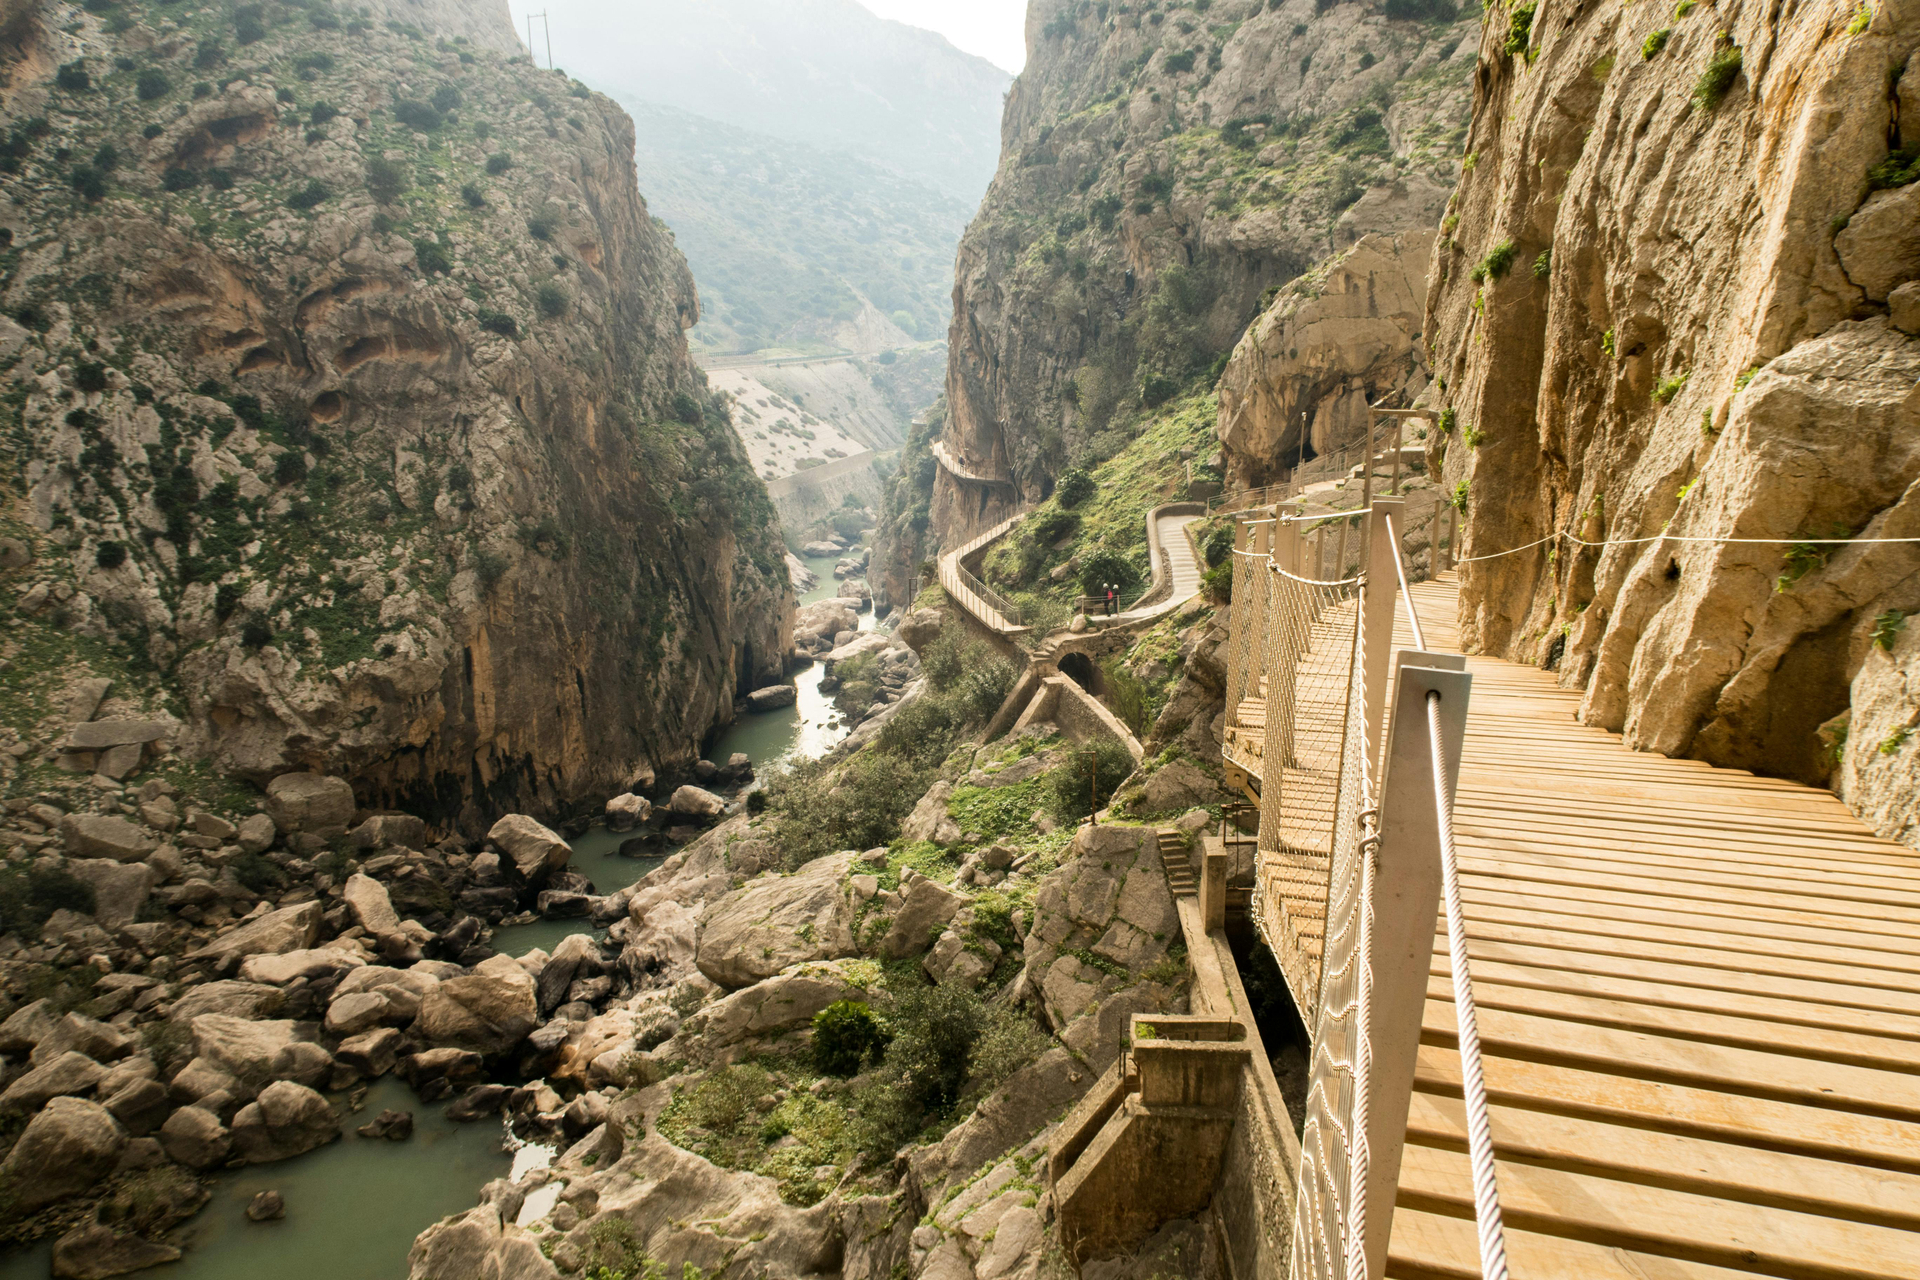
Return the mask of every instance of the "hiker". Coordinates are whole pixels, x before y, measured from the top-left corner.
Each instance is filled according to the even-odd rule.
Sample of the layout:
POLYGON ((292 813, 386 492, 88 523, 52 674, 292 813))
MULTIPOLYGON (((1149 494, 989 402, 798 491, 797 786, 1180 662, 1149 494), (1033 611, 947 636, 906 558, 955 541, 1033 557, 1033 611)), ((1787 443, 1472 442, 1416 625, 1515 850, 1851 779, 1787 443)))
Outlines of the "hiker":
POLYGON ((1115 615, 1116 592, 1113 584, 1108 584, 1105 591, 1105 611, 1107 618, 1115 615))

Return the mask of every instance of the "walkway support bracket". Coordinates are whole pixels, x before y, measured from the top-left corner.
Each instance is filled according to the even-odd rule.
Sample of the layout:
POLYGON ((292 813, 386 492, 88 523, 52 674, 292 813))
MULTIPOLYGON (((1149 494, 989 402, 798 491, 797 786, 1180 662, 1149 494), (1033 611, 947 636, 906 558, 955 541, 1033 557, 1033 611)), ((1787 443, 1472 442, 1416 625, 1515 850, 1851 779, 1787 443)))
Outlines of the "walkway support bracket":
POLYGON ((1373 974, 1372 1055, 1367 1131, 1371 1155, 1366 1206, 1368 1277, 1375 1280, 1384 1275, 1427 995, 1442 881, 1426 699, 1430 690, 1441 694, 1441 726, 1450 768, 1446 781, 1450 799, 1457 784, 1472 678, 1461 655, 1404 650, 1399 653, 1381 797, 1373 943, 1370 959, 1373 974))

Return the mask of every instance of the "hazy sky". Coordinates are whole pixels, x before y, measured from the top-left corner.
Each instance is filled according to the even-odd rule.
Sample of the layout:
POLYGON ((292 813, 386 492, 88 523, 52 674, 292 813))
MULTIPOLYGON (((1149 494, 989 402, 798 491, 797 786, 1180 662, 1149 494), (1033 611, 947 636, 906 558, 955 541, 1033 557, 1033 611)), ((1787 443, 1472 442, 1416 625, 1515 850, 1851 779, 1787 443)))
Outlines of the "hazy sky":
MULTIPOLYGON (((866 8, 884 18, 939 32, 958 48, 984 58, 1011 73, 1019 73, 1025 61, 1024 28, 1027 0, 860 0, 866 8)), ((509 0, 517 29, 525 32, 525 15, 530 11, 537 14, 547 6, 538 0, 509 0)), ((536 44, 543 41, 538 18, 534 23, 536 44)), ((556 59, 562 56, 556 39, 556 59)))

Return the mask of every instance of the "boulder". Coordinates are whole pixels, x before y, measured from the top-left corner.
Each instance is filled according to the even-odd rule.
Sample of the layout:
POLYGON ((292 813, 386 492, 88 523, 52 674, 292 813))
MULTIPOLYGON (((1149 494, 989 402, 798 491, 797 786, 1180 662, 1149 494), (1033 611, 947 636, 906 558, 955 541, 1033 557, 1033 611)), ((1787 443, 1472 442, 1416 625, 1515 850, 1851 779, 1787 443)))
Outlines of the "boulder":
POLYGON ((418 1015, 421 1003, 440 983, 441 979, 425 970, 425 964, 406 969, 397 969, 384 966, 370 966, 348 973, 335 988, 333 999, 364 992, 377 992, 386 998, 393 1009, 396 1021, 409 1022, 418 1015))
POLYGON ((509 1086, 497 1084, 478 1084, 467 1089, 458 1100, 446 1109, 445 1114, 448 1119, 458 1122, 472 1121, 498 1112, 513 1090, 509 1086))
POLYGON ((564 1002, 582 963, 590 957, 598 957, 598 944, 590 934, 580 933, 563 938, 540 970, 536 983, 536 999, 541 1016, 548 1016, 564 1002))
POLYGON ((63 752, 98 752, 122 746, 137 746, 161 740, 178 727, 174 722, 149 720, 98 720, 75 725, 58 747, 63 752))
POLYGON ((245 1212, 247 1218, 253 1222, 262 1222, 281 1219, 285 1216, 286 1209, 284 1197, 280 1191, 269 1189, 258 1192, 249 1203, 245 1212))
POLYGON ((204 1104, 217 1093, 230 1102, 244 1091, 238 1081, 219 1065, 205 1058, 195 1057, 175 1075, 169 1084, 169 1094, 173 1100, 183 1105, 204 1104))
POLYGON ((412 1112, 384 1108, 374 1120, 357 1128, 359 1136, 367 1138, 382 1138, 392 1141, 404 1141, 412 1136, 414 1129, 414 1117, 412 1112))
POLYGON ((221 1014, 243 1019, 255 1019, 268 1017, 279 1011, 285 1002, 285 994, 275 986, 246 981, 222 980, 193 987, 173 1005, 169 1015, 172 1020, 190 1024, 193 1019, 203 1014, 221 1014))
POLYGON ((843 883, 857 854, 847 852, 812 861, 792 876, 766 876, 727 896, 711 908, 697 947, 696 964, 708 978, 728 989, 746 987, 806 961, 833 959, 855 954, 851 910, 843 883))
POLYGON ((1220 803, 1222 795, 1219 785, 1197 765, 1186 759, 1176 759, 1151 774, 1144 784, 1142 802, 1137 806, 1142 813, 1166 813, 1175 810, 1186 810, 1220 803))
POLYGON ((82 1053, 69 1050, 60 1053, 32 1069, 13 1082, 0 1097, 0 1111, 36 1112, 54 1097, 91 1093, 108 1072, 102 1066, 82 1053))
POLYGON ((325 904, 317 900, 270 912, 227 932, 212 942, 188 954, 187 959, 235 960, 262 954, 274 955, 311 948, 316 940, 325 904))
POLYGON ((59 1280, 103 1280, 179 1260, 183 1254, 179 1248, 152 1242, 136 1234, 119 1232, 109 1226, 96 1222, 73 1228, 55 1242, 52 1257, 52 1275, 59 1280))
POLYGON ((70 1097, 55 1097, 32 1119, 0 1167, 0 1185, 16 1214, 29 1214, 66 1197, 85 1191, 112 1171, 126 1142, 126 1133, 108 1111, 96 1102, 70 1097))
POLYGON ((572 850, 556 833, 526 815, 510 814, 500 819, 489 831, 488 838, 513 864, 527 881, 536 883, 568 864, 572 850))
POLYGON ((158 847, 154 837, 140 826, 122 817, 102 815, 75 815, 61 819, 60 829, 66 852, 73 858, 85 859, 102 858, 122 862, 141 862, 158 847))
POLYGON ((393 813, 373 815, 348 834, 355 847, 373 850, 398 846, 410 849, 425 849, 428 836, 425 820, 412 815, 393 813))
POLYGON ((102 927, 111 930, 133 923, 149 897, 155 877, 152 868, 141 862, 125 862, 102 857, 71 860, 67 869, 70 874, 93 887, 95 900, 94 918, 102 927))
POLYGON ((341 1136, 339 1121, 323 1096, 309 1087, 282 1079, 263 1088, 257 1100, 242 1108, 233 1121, 230 1132, 235 1156, 248 1163, 263 1163, 290 1158, 321 1146, 341 1136))
POLYGON ((155 1079, 135 1079, 109 1094, 102 1090, 107 1109, 131 1134, 144 1136, 159 1128, 172 1109, 167 1088, 155 1079))
POLYGON ((305 833, 326 837, 345 833, 358 808, 351 785, 346 780, 312 773, 290 773, 274 778, 267 786, 266 811, 280 833, 305 833))
POLYGON ((779 684, 755 690, 748 694, 747 699, 751 711, 764 712, 795 706, 797 702, 797 690, 793 685, 779 684))
POLYGON ((259 813, 248 817, 239 824, 238 841, 244 852, 257 854, 264 852, 272 847, 279 834, 274 819, 267 813, 259 813))
POLYGON ((190 1169, 205 1170, 224 1164, 231 1154, 231 1145, 228 1131, 213 1112, 196 1106, 187 1106, 175 1111, 160 1128, 160 1142, 169 1159, 190 1169))
POLYGON ((251 1098, 273 1081, 295 1081, 310 1085, 325 1083, 331 1071, 331 1058, 322 1047, 299 1038, 299 1024, 289 1020, 250 1021, 218 1014, 206 1014, 192 1019, 191 1028, 196 1056, 234 1077, 241 1091, 236 1097, 251 1098))
POLYGON ((898 960, 927 951, 967 900, 964 896, 925 877, 917 876, 903 890, 902 902, 879 946, 880 953, 889 959, 898 960))
POLYGON ((916 652, 923 655, 929 646, 939 638, 944 626, 944 618, 940 611, 935 609, 916 609, 904 614, 895 631, 896 637, 916 652))
POLYGON ((970 947, 966 938, 954 930, 949 929, 942 933, 923 961, 923 968, 936 983, 974 988, 993 971, 1001 956, 1003 950, 990 939, 977 939, 970 947))
POLYGON ((1911 184, 1870 194, 1834 240, 1834 247, 1849 278, 1875 301, 1885 301, 1897 285, 1920 276, 1920 184, 1911 184))
POLYGON ((17 1055, 31 1052, 40 1041, 52 1033, 59 1020, 50 1001, 44 998, 35 1001, 15 1011, 0 1027, 0 1053, 17 1055))
POLYGON ((195 833, 224 843, 232 842, 238 836, 238 828, 232 823, 214 814, 201 810, 194 810, 191 816, 191 824, 195 833))
POLYGON ((947 815, 947 805, 953 791, 953 784, 944 780, 934 784, 915 806, 901 826, 901 839, 928 842, 944 847, 959 843, 963 834, 957 823, 947 815))
POLYGON ((512 957, 497 955, 477 965, 471 975, 444 980, 424 999, 413 1029, 417 1037, 435 1045, 461 1048, 487 1055, 500 1055, 516 1047, 537 1026, 538 1018, 534 981, 512 957))
POLYGON ((381 991, 365 991, 336 995, 329 1004, 324 1025, 328 1035, 342 1037, 353 1037, 387 1022, 404 1020, 394 1018, 395 1008, 381 991))
POLYGON ((349 877, 343 889, 343 898, 359 924, 377 938, 396 933, 400 930, 400 919, 392 906, 389 892, 382 883, 369 876, 357 872, 349 877))
POLYGON ((300 978, 312 980, 330 976, 343 970, 360 967, 365 963, 356 953, 340 949, 328 947, 298 950, 276 955, 259 955, 250 957, 243 962, 240 972, 242 979, 250 983, 277 986, 284 986, 300 978))
POLYGON ((765 1036, 809 1025, 816 1014, 840 999, 866 999, 866 987, 850 978, 842 964, 830 961, 798 964, 761 982, 732 993, 700 1010, 683 1024, 682 1032, 697 1037, 702 1048, 720 1048, 751 1038, 765 1036))
POLYGON ((118 1028, 77 1013, 69 1013, 55 1023, 52 1029, 35 1047, 31 1055, 32 1064, 39 1066, 69 1051, 76 1051, 98 1062, 110 1062, 126 1056, 133 1049, 134 1041, 118 1028))
POLYGON ((652 805, 645 797, 630 792, 612 797, 606 802, 605 816, 608 829, 615 832, 626 832, 650 818, 652 805))
POLYGON ((705 819, 714 819, 721 815, 725 807, 725 801, 720 797, 701 788, 689 784, 681 786, 674 791, 669 802, 669 810, 674 814, 705 819))
POLYGON ((349 1069, 366 1078, 377 1078, 392 1070, 396 1064, 399 1050, 404 1042, 403 1034, 394 1027, 382 1027, 352 1036, 342 1042, 334 1055, 336 1066, 349 1069))
POLYGON ((1891 291, 1888 297, 1889 317, 1895 327, 1908 334, 1920 335, 1920 281, 1914 281, 1899 286, 1891 291))

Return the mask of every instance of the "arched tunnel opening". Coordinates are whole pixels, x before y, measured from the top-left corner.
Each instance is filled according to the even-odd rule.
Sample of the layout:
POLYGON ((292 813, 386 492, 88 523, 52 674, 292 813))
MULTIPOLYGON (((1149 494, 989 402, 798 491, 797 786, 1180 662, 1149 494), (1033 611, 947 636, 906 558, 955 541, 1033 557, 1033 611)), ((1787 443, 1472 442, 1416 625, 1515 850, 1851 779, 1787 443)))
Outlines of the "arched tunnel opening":
POLYGON ((1060 658, 1058 664, 1060 671, 1089 693, 1097 697, 1105 691, 1105 681, 1099 667, 1087 655, 1077 652, 1069 652, 1060 658))

